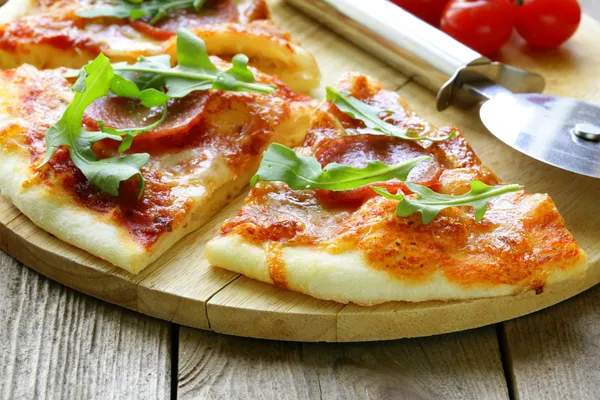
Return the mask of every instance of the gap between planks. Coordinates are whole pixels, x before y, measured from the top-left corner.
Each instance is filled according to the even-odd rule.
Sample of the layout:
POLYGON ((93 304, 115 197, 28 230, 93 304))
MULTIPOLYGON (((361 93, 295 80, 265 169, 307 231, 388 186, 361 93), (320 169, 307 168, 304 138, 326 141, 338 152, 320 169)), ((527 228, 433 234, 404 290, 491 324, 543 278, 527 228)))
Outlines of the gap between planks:
POLYGON ((506 383, 509 399, 514 400, 518 399, 518 395, 515 384, 516 380, 513 365, 513 361, 510 354, 509 344, 506 337, 504 323, 499 323, 495 325, 496 335, 498 343, 499 353, 501 358, 502 366, 506 383))

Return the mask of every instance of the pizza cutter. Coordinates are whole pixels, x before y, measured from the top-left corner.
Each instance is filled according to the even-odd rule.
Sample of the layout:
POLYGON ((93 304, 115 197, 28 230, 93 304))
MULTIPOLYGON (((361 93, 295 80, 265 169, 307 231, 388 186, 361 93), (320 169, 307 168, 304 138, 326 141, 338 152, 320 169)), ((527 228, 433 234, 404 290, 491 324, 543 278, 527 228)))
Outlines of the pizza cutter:
POLYGON ((491 60, 470 49, 447 35, 386 0, 286 0, 295 6, 408 75, 418 82, 437 93, 437 109, 441 111, 452 105, 470 107, 484 100, 480 113, 481 120, 490 132, 506 144, 527 155, 546 163, 578 174, 600 178, 600 106, 579 100, 542 94, 546 82, 541 75, 491 60))

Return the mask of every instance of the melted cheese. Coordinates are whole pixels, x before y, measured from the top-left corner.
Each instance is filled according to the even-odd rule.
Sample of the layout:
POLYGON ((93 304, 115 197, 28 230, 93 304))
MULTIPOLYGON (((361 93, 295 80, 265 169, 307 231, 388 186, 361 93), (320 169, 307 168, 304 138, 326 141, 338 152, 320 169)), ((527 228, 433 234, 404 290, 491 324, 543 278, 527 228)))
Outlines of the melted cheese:
POLYGON ((4 4, 0 6, 0 24, 7 23, 23 16, 28 15, 36 11, 37 7, 37 0, 10 0, 4 4))

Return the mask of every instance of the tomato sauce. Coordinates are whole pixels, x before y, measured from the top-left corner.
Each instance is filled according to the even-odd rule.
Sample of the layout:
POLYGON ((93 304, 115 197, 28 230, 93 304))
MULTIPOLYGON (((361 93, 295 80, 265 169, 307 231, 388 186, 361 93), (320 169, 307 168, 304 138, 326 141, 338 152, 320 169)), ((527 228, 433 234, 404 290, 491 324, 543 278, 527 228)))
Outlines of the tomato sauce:
POLYGON ((138 199, 138 190, 139 178, 134 178, 121 183, 119 196, 115 197, 100 191, 95 185, 91 184, 73 163, 70 158, 68 148, 58 148, 50 163, 53 175, 58 176, 64 190, 74 198, 80 204, 91 210, 96 211, 127 227, 131 235, 141 244, 148 247, 157 241, 162 233, 172 231, 179 221, 183 220, 192 205, 188 203, 179 204, 172 192, 173 184, 164 181, 159 171, 147 170, 143 171, 145 186, 143 196, 138 199))
POLYGON ((34 16, 30 18, 24 17, 7 24, 0 27, 0 49, 12 52, 16 52, 23 41, 38 44, 44 44, 62 50, 71 50, 76 49, 96 54, 100 53, 100 47, 83 31, 84 21, 79 18, 60 18, 34 16))
POLYGON ((286 269, 282 254, 282 247, 279 243, 275 242, 268 242, 264 244, 267 256, 267 264, 269 275, 271 279, 275 285, 284 288, 288 288, 286 269))

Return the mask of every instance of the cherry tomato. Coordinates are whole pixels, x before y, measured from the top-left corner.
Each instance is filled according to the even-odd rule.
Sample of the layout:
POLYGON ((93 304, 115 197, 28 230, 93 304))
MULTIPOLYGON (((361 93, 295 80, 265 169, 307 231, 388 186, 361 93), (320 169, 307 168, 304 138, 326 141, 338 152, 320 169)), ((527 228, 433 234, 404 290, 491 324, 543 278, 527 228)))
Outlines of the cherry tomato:
POLYGON ((576 0, 524 0, 517 3, 522 3, 518 8, 516 16, 516 28, 520 35, 530 44, 537 47, 548 48, 557 47, 566 41, 576 32, 581 20, 581 8, 576 0))
POLYGON ((442 13, 445 6, 448 2, 448 0, 392 0, 392 2, 414 15, 434 26, 438 27, 439 26, 442 13))
POLYGON ((442 30, 462 43, 484 55, 493 55, 510 39, 515 23, 516 6, 509 0, 451 0, 447 5, 442 15, 441 26, 442 30))

